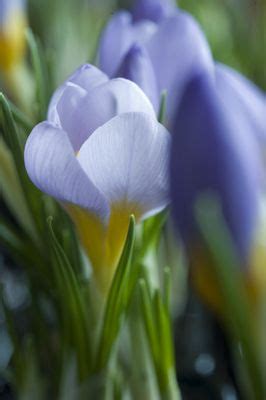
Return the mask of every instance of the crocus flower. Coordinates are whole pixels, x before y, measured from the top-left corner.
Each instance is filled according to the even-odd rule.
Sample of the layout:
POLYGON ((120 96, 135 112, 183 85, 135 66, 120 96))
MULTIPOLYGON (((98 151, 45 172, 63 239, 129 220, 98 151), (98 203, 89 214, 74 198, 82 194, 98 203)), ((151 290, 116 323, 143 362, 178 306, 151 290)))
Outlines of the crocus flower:
POLYGON ((26 25, 25 8, 25 1, 21 0, 0 0, 0 69, 7 71, 16 66, 21 60, 23 56, 24 52, 25 43, 24 30, 26 25))
POLYGON ((168 204, 168 189, 167 170, 170 135, 163 126, 157 122, 152 105, 142 91, 133 82, 122 79, 109 80, 107 76, 95 67, 85 64, 75 72, 55 93, 50 104, 47 121, 41 123, 34 128, 26 144, 25 153, 25 164, 29 175, 34 184, 43 191, 54 197, 63 204, 75 223, 82 243, 91 261, 100 288, 105 292, 108 288, 124 244, 128 227, 130 214, 134 214, 138 221, 161 210, 168 204))
POLYGON ((167 91, 167 115, 170 122, 175 112, 175 109, 186 83, 190 80, 193 75, 204 71, 213 74, 213 63, 208 44, 202 31, 192 16, 177 9, 171 15, 163 18, 157 23, 150 20, 139 19, 135 20, 131 13, 123 11, 118 12, 112 17, 104 31, 100 42, 99 57, 100 66, 110 77, 119 76, 124 76, 123 73, 142 87, 152 102, 157 113, 162 91, 167 91), (136 45, 143 50, 136 53, 136 45), (146 83, 142 82, 146 76, 146 83))
POLYGON ((159 108, 159 94, 155 75, 153 67, 151 61, 145 48, 138 44, 134 44, 130 49, 126 55, 121 65, 117 75, 123 77, 132 81, 136 83, 144 92, 148 97, 152 103, 157 112, 159 108))
POLYGON ((156 22, 156 23, 160 21, 164 18, 174 13, 176 7, 175 6, 174 1, 168 0, 136 0, 133 7, 132 14, 135 21, 137 21, 145 19, 150 20, 156 22))
POLYGON ((173 131, 173 140, 171 156, 171 194, 173 205, 173 215, 180 235, 186 247, 188 256, 192 264, 192 269, 198 285, 209 302, 214 303, 215 290, 209 280, 210 270, 205 271, 209 260, 202 253, 203 243, 195 212, 196 203, 202 194, 213 194, 220 204, 223 217, 229 230, 239 263, 243 268, 249 264, 252 251, 252 246, 258 220, 259 199, 262 187, 262 163, 258 143, 251 127, 246 120, 245 113, 235 113, 235 98, 227 95, 226 104, 221 98, 216 85, 206 76, 197 76, 188 84, 177 113, 173 131))
POLYGON ((218 92, 221 99, 226 105, 231 103, 226 100, 230 98, 232 102, 234 99, 234 107, 235 113, 240 114, 246 118, 246 123, 249 124, 259 141, 265 145, 266 135, 266 98, 265 93, 252 82, 235 70, 225 65, 217 63, 215 68, 216 72, 216 80, 218 92))

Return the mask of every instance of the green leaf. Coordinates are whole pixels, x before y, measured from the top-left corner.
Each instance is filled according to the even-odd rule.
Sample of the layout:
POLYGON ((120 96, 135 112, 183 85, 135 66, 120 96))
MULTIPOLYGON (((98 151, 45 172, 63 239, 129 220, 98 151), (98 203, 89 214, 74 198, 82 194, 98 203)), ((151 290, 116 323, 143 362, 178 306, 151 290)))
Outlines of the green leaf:
POLYGON ((40 255, 36 252, 36 248, 32 247, 32 243, 27 241, 26 240, 18 229, 13 227, 10 223, 2 217, 0 217, 0 240, 1 244, 8 250, 13 259, 17 261, 18 264, 30 265, 34 265, 34 264, 38 265, 38 260, 40 263, 40 255))
POLYGON ((60 295, 63 319, 63 324, 62 333, 69 335, 77 354, 78 363, 80 378, 83 380, 88 377, 91 369, 91 351, 90 344, 89 323, 86 311, 86 306, 81 288, 73 269, 68 260, 64 251, 55 236, 52 226, 52 217, 48 217, 48 224, 55 260, 55 271, 56 283, 59 294, 60 295))
POLYGON ((143 226, 143 235, 141 245, 141 249, 139 255, 141 258, 145 256, 148 251, 151 247, 156 247, 162 230, 167 220, 169 213, 168 207, 156 215, 144 221, 143 226))
MULTIPOLYGON (((5 141, 9 148, 12 154, 16 168, 15 168, 20 181, 21 189, 23 192, 30 212, 36 228, 36 232, 40 233, 42 230, 42 222, 39 217, 42 213, 42 206, 41 197, 42 195, 39 191, 30 181, 24 166, 24 153, 23 148, 22 141, 18 133, 16 125, 13 118, 11 110, 9 104, 4 95, 0 92, 0 105, 3 113, 2 120, 2 125, 4 136, 5 141)), ((41 248, 42 244, 36 234, 36 245, 41 248)))
POLYGON ((172 337, 170 321, 170 317, 163 301, 160 293, 157 288, 154 295, 153 302, 154 314, 157 320, 156 324, 158 328, 157 330, 158 338, 158 342, 163 344, 164 350, 162 358, 160 355, 160 366, 164 366, 165 372, 173 368, 175 362, 174 357, 174 350, 172 341, 172 337))
POLYGON ((32 130, 34 125, 26 115, 13 103, 12 103, 10 99, 8 99, 8 101, 14 120, 28 133, 32 130))
POLYGON ((29 235, 34 241, 37 241, 37 234, 34 221, 28 207, 23 190, 22 190, 15 166, 14 160, 9 150, 6 146, 3 141, 0 140, 0 189, 2 193, 4 199, 7 205, 14 216, 20 225, 29 235))
POLYGON ((170 316, 171 297, 171 287, 172 289, 171 281, 172 277, 171 276, 171 270, 167 265, 163 270, 163 290, 164 302, 166 309, 170 316))
POLYGON ((20 187, 25 199, 25 201, 28 207, 28 214, 31 213, 31 226, 30 231, 33 236, 32 237, 36 245, 41 248, 42 245, 39 239, 37 226, 38 218, 37 220, 39 206, 40 202, 39 203, 40 194, 30 181, 26 172, 24 164, 24 156, 22 142, 17 130, 9 104, 4 95, 0 92, 0 105, 2 112, 2 128, 5 141, 8 146, 13 157, 15 174, 16 173, 19 179, 20 187))
POLYGON ((34 345, 34 341, 28 337, 24 346, 22 350, 22 359, 23 365, 21 365, 21 381, 17 388, 19 393, 19 398, 22 400, 36 400, 34 399, 43 400, 46 398, 46 391, 45 384, 39 363, 39 355, 34 345))
POLYGON ((144 324, 153 361, 162 398, 167 399, 181 399, 180 393, 176 379, 174 360, 174 351, 170 321, 170 317, 167 309, 163 301, 159 290, 156 290, 152 299, 147 283, 143 278, 139 282, 141 297, 141 308, 143 315, 144 324))
POLYGON ((21 178, 24 170, 24 163, 23 150, 22 146, 21 139, 18 134, 18 133, 12 114, 9 104, 5 97, 3 93, 0 93, 0 104, 3 115, 1 121, 4 138, 12 153, 13 154, 17 169, 21 178))
POLYGON ((127 367, 130 369, 129 378, 129 382, 131 390, 131 394, 132 398, 141 399, 160 399, 160 393, 153 359, 152 358, 148 342, 148 338, 143 323, 143 316, 139 304, 139 299, 140 291, 135 289, 133 301, 131 305, 128 321, 128 331, 130 339, 130 358, 129 356, 130 363, 127 367))
POLYGON ((124 314, 130 299, 129 291, 130 283, 131 262, 135 237, 135 217, 131 215, 128 232, 124 248, 107 298, 106 303, 102 329, 95 362, 95 370, 98 371, 102 370, 107 364, 111 351, 118 334, 120 325, 121 319, 124 314))
POLYGON ((155 325, 153 309, 151 298, 146 281, 142 278, 139 283, 141 298, 142 308, 144 323, 149 344, 151 353, 154 361, 155 367, 160 363, 160 345, 158 342, 156 325, 155 325))
POLYGON ((166 123, 165 122, 166 116, 166 110, 167 96, 167 92, 165 91, 163 91, 161 95, 160 107, 159 110, 158 117, 158 121, 162 124, 166 123))
POLYGON ((46 68, 46 64, 44 59, 41 45, 38 39, 34 35, 30 29, 28 29, 26 34, 31 56, 32 63, 35 77, 36 91, 36 98, 38 109, 38 120, 41 121, 46 118, 47 108, 49 100, 49 87, 48 72, 46 68))

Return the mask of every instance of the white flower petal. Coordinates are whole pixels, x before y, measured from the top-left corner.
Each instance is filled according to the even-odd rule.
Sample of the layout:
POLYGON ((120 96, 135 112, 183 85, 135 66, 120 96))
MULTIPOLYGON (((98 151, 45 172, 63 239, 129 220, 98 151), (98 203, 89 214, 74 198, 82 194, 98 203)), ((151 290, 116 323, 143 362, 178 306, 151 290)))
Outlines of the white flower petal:
POLYGON ((82 146, 78 155, 79 162, 91 180, 105 196, 111 204, 130 204, 143 216, 147 213, 151 214, 166 206, 168 202, 168 158, 170 143, 170 135, 167 130, 152 117, 143 113, 127 113, 114 118, 95 131, 82 146))
POLYGON ((41 190, 61 201, 65 203, 71 203, 86 209, 90 211, 104 220, 108 217, 109 212, 109 208, 105 198, 86 175, 77 160, 66 133, 46 122, 37 125, 31 133, 27 141, 25 149, 25 164, 28 174, 35 185, 41 190))

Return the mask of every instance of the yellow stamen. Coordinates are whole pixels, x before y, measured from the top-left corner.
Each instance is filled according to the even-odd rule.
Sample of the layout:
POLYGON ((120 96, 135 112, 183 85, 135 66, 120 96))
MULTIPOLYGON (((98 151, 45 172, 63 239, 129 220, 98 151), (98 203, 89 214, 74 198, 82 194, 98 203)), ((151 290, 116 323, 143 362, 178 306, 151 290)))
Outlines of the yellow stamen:
POLYGON ((129 224, 130 215, 134 214, 137 222, 142 214, 138 206, 125 202, 121 202, 112 205, 109 220, 106 226, 103 223, 97 216, 79 207, 72 205, 66 205, 67 210, 75 224, 82 244, 92 264, 95 278, 101 291, 106 294, 109 288, 124 246, 129 224))
POLYGON ((19 11, 17 11, 10 15, 4 26, 0 27, 0 67, 3 71, 8 72, 19 64, 23 57, 25 49, 25 37, 24 32, 26 25, 26 19, 23 13, 19 11))
MULTIPOLYGON (((194 250, 191 260, 191 274, 193 282, 202 299, 221 317, 223 317, 225 312, 219 281, 218 283, 213 264, 214 261, 212 257, 208 252, 207 249, 203 247, 198 247, 196 251, 194 250)), ((243 269, 240 276, 243 280, 242 283, 250 304, 255 314, 262 297, 265 295, 266 281, 266 271, 265 267, 266 255, 266 250, 265 246, 261 246, 257 243, 253 248, 248 265, 242 265, 238 267, 243 269)))

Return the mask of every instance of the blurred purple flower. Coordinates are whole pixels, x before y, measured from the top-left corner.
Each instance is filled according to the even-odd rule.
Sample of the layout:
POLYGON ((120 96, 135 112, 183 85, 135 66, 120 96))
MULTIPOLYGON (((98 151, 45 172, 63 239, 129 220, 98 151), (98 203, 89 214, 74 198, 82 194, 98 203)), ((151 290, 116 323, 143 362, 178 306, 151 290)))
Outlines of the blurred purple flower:
POLYGON ((99 284, 102 290, 107 290, 123 246, 127 232, 130 214, 134 214, 137 220, 156 213, 168 204, 168 156, 170 136, 164 127, 158 123, 152 106, 143 92, 132 82, 121 78, 109 80, 107 76, 95 67, 86 64, 75 72, 55 93, 50 104, 47 121, 41 123, 34 128, 27 141, 25 151, 25 165, 30 178, 38 188, 59 200, 69 213, 75 223, 82 242, 91 260, 99 284))
POLYGON ((132 13, 134 20, 137 21, 145 19, 150 20, 156 22, 156 23, 160 21, 164 18, 174 13, 176 8, 175 4, 173 0, 136 0, 133 8, 132 13))
POLYGON ((155 75, 153 67, 151 61, 145 48, 139 44, 134 44, 130 49, 126 55, 123 61, 117 74, 117 76, 121 76, 134 82, 141 88, 148 97, 154 106, 155 110, 159 110, 159 96, 157 84, 155 75))
MULTIPOLYGON (((176 8, 169 15, 162 18, 158 23, 145 19, 135 19, 129 12, 121 11, 115 14, 106 26, 101 39, 99 51, 99 58, 101 69, 111 77, 125 75, 141 86, 152 102, 157 113, 159 105, 161 92, 167 90, 167 118, 171 121, 176 107, 185 85, 193 75, 204 71, 212 74, 214 69, 211 55, 208 44, 202 31, 192 16, 176 8)), ((146 6, 151 3, 147 1, 146 6)))
POLYGON ((236 252, 242 264, 248 263, 258 215, 259 197, 262 187, 262 176, 263 170, 259 145, 251 125, 247 122, 247 118, 244 101, 236 106, 237 95, 224 88, 222 91, 222 86, 229 84, 223 73, 228 71, 223 66, 218 66, 216 84, 206 76, 197 76, 188 84, 178 110, 173 128, 173 140, 171 156, 171 194, 173 205, 173 215, 180 234, 190 254, 197 250, 201 242, 198 225, 195 215, 195 207, 199 196, 206 193, 214 195, 220 204, 223 216, 231 234, 236 252))
POLYGON ((241 118, 245 118, 246 122, 250 127, 259 141, 265 145, 266 139, 266 94, 261 90, 252 82, 235 70, 223 64, 216 64, 216 80, 218 93, 225 106, 234 107, 234 113, 241 118), (235 104, 232 104, 233 100, 235 104))

